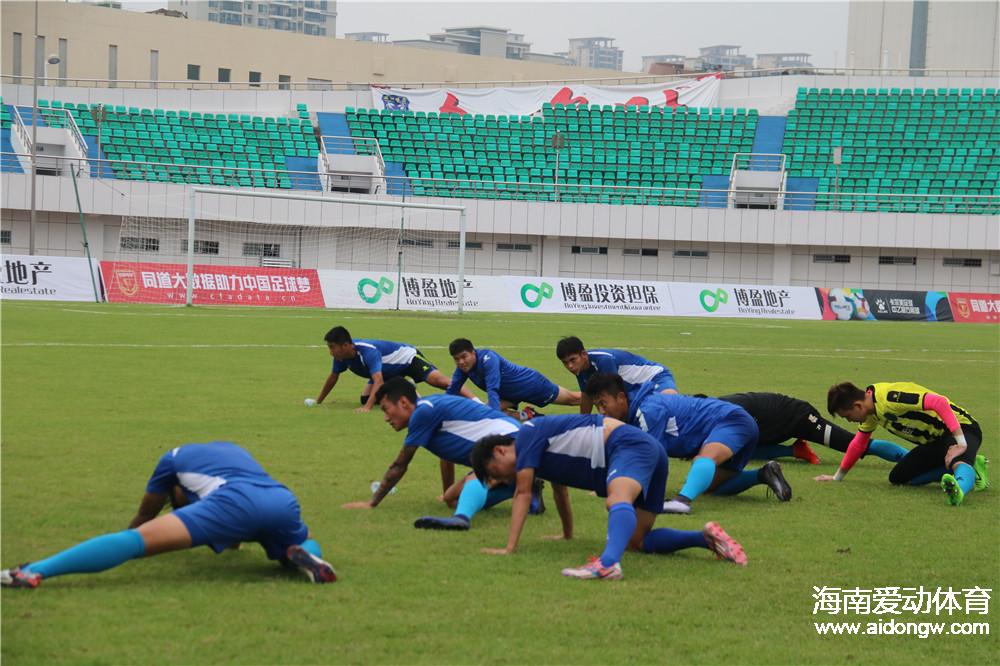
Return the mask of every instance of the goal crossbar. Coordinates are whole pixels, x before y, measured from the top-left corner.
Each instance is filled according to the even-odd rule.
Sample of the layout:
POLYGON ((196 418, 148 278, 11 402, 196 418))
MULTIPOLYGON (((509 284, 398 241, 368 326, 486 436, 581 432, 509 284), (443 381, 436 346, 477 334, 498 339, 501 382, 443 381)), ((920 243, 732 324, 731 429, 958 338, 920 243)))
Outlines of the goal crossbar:
POLYGON ((458 205, 412 203, 349 198, 279 193, 268 193, 256 191, 226 188, 192 187, 188 193, 188 237, 186 306, 193 306, 194 247, 197 198, 197 194, 214 194, 224 196, 239 196, 244 197, 304 201, 323 203, 336 203, 378 207, 450 211, 459 213, 459 251, 458 260, 457 309, 460 315, 464 311, 464 282, 466 231, 466 207, 458 205))

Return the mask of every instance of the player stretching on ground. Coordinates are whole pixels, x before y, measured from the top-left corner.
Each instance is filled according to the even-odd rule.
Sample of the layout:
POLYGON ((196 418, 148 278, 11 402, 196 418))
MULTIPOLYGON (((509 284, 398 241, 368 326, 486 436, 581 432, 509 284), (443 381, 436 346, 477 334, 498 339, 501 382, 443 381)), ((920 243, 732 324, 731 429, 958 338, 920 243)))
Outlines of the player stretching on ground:
MULTIPOLYGON (((759 435, 754 458, 769 460, 781 457, 793 457, 804 460, 812 464, 819 464, 820 460, 806 442, 823 445, 840 452, 845 452, 854 434, 824 418, 817 409, 808 402, 782 394, 767 392, 748 392, 718 396, 718 399, 738 405, 753 417, 758 426, 759 435), (790 439, 797 440, 791 445, 781 444, 790 439)), ((907 453, 906 449, 894 443, 882 440, 872 440, 863 455, 872 454, 890 462, 897 462, 907 453)))
POLYGON ((606 499, 608 521, 606 545, 601 556, 580 567, 563 569, 563 575, 583 579, 620 579, 623 575, 620 561, 626 548, 653 553, 668 553, 691 547, 707 548, 723 559, 745 566, 746 558, 741 546, 714 523, 707 523, 702 531, 681 531, 667 528, 651 529, 663 502, 669 462, 663 448, 647 434, 618 420, 597 415, 555 415, 526 422, 516 435, 496 435, 479 440, 473 451, 472 462, 478 479, 516 484, 508 542, 504 549, 483 549, 490 554, 508 554, 516 551, 530 505, 532 484, 537 476, 552 482, 563 531, 556 539, 573 538, 573 518, 567 486, 589 490, 606 499))
POLYGON ((229 441, 203 444, 189 444, 172 449, 163 455, 149 480, 138 510, 127 530, 98 536, 48 558, 0 572, 0 584, 6 587, 36 588, 43 579, 69 574, 102 572, 136 558, 207 545, 217 553, 245 542, 259 542, 269 558, 300 569, 315 583, 334 582, 336 578, 333 568, 321 558, 320 548, 301 519, 298 501, 292 492, 269 476, 247 451, 229 441), (175 508, 171 513, 158 515, 169 499, 175 508))
POLYGON ((922 386, 908 382, 893 382, 877 383, 864 390, 848 382, 832 386, 828 393, 828 408, 830 412, 860 425, 847 450, 835 475, 821 475, 815 479, 821 481, 842 480, 864 451, 873 432, 880 425, 894 434, 918 445, 904 456, 890 472, 889 481, 894 484, 922 485, 939 481, 951 505, 958 506, 972 489, 983 490, 989 487, 987 459, 977 454, 982 440, 982 432, 978 424, 969 413, 942 395, 933 393, 922 386))
POLYGON ((550 403, 575 406, 580 404, 581 396, 579 392, 570 391, 553 383, 538 371, 515 364, 505 359, 493 350, 484 348, 477 350, 468 339, 459 338, 450 343, 449 350, 457 367, 447 391, 451 395, 461 391, 466 380, 471 380, 473 384, 487 393, 489 407, 502 410, 515 409, 521 401, 543 408, 550 403))
POLYGON ((629 393, 646 383, 652 383, 657 391, 669 393, 677 393, 677 386, 672 373, 666 366, 648 360, 642 357, 623 350, 613 349, 597 349, 587 350, 579 338, 572 336, 561 339, 556 345, 556 354, 567 370, 576 376, 582 394, 580 411, 585 414, 590 413, 593 406, 591 399, 584 390, 587 380, 596 373, 611 373, 621 376, 629 393))
MULTIPOLYGON (((373 508, 379 504, 404 475, 417 450, 422 446, 440 459, 444 498, 458 497, 454 515, 449 518, 426 516, 415 521, 415 528, 467 530, 474 515, 482 509, 496 504, 513 496, 513 487, 504 485, 488 488, 469 474, 454 485, 454 464, 469 466, 471 451, 476 440, 487 435, 516 433, 519 422, 476 401, 446 395, 418 396, 415 387, 399 376, 388 381, 379 389, 378 399, 386 421, 397 431, 408 429, 401 451, 386 472, 382 481, 370 500, 345 504, 344 508, 373 508)), ((544 512, 540 485, 536 487, 532 513, 544 512)))
MULTIPOLYGON (((353 339, 345 327, 337 326, 328 331, 325 338, 330 354, 334 359, 331 372, 314 403, 321 404, 337 383, 341 373, 348 369, 358 376, 368 379, 368 383, 360 397, 361 406, 354 411, 367 412, 372 409, 378 389, 389 378, 400 376, 410 377, 416 382, 425 382, 437 388, 448 389, 449 379, 422 356, 421 352, 414 347, 403 343, 371 339, 353 339)), ((463 395, 472 399, 473 393, 464 390, 463 395)))
POLYGON ((634 425, 653 436, 672 458, 695 458, 679 496, 663 505, 663 513, 690 513, 692 501, 709 489, 718 495, 735 495, 759 484, 767 485, 781 501, 789 501, 793 492, 782 474, 780 464, 772 461, 755 470, 743 470, 753 454, 759 431, 753 419, 739 406, 718 400, 657 392, 652 385, 645 385, 631 395, 626 392, 623 380, 618 375, 599 373, 589 379, 585 390, 601 413, 634 425))

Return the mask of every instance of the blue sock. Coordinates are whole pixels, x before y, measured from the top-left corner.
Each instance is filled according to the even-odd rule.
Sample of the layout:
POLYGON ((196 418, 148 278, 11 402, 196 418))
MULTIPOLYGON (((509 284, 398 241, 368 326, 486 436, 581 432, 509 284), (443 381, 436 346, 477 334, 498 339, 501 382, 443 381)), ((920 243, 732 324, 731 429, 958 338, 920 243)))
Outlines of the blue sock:
POLYGON ((716 464, 712 459, 704 457, 699 457, 694 459, 693 463, 682 488, 679 494, 690 500, 694 500, 709 488, 714 478, 716 470, 716 464))
POLYGON ((24 571, 40 574, 44 578, 76 573, 94 573, 106 570, 143 555, 145 551, 143 539, 137 530, 127 530, 121 532, 102 535, 88 540, 50 557, 30 564, 24 571))
POLYGON ((946 472, 946 467, 941 466, 913 477, 908 483, 909 485, 918 486, 939 482, 941 478, 946 472))
POLYGON ((320 545, 315 540, 310 538, 300 544, 302 548, 315 557, 322 558, 322 551, 320 545))
POLYGON ((757 484, 761 483, 758 477, 758 470, 743 470, 718 486, 713 492, 716 495, 735 495, 744 491, 757 484))
POLYGON ((702 531, 685 531, 668 528, 661 528, 649 531, 643 541, 642 547, 645 552, 652 553, 664 554, 687 548, 697 547, 709 548, 702 531))
POLYGON ((869 444, 867 452, 890 462, 899 462, 909 451, 901 446, 891 442, 883 440, 872 440, 869 444))
POLYGON ((608 520, 607 539, 605 549, 601 556, 601 566, 609 567, 620 561, 630 539, 635 531, 638 517, 632 504, 621 502, 612 506, 609 511, 608 520))
POLYGON ((486 504, 488 495, 488 490, 486 485, 474 477, 467 480, 463 487, 459 497, 456 509, 453 515, 461 515, 469 519, 484 508, 486 504))
POLYGON ((753 459, 764 460, 772 460, 781 457, 794 457, 793 447, 789 445, 774 444, 776 445, 758 446, 753 455, 753 459))
POLYGON ((973 490, 975 479, 975 472, 972 466, 963 462, 955 466, 954 470, 954 474, 964 494, 968 494, 973 490))

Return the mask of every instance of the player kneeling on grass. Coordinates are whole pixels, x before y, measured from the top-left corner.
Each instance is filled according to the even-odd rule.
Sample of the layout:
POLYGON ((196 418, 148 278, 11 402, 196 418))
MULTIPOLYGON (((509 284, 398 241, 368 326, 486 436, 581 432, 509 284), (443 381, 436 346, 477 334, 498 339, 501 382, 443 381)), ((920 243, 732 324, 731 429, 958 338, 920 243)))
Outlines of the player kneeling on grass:
POLYGON ((586 391, 601 413, 629 423, 652 435, 672 458, 695 458, 679 496, 663 505, 663 513, 690 513, 692 502, 703 493, 710 490, 716 495, 735 495, 759 484, 767 485, 781 501, 790 501, 792 490, 783 476, 780 464, 773 460, 756 470, 744 470, 756 446, 758 431, 755 421, 741 407, 715 399, 661 393, 651 385, 645 385, 631 395, 626 392, 624 382, 619 375, 600 373, 587 380, 586 391))
POLYGON ((678 393, 673 373, 665 366, 624 350, 614 349, 586 349, 579 338, 572 336, 561 339, 556 345, 556 354, 567 370, 576 376, 582 395, 580 413, 589 414, 592 410, 592 401, 585 391, 586 382, 597 373, 611 373, 621 376, 628 392, 632 392, 644 384, 651 383, 656 391, 668 393, 678 393))
POLYGON ((96 537, 48 558, 0 572, 0 584, 6 587, 36 588, 43 579, 68 574, 101 572, 135 558, 206 545, 217 553, 245 542, 259 542, 269 558, 300 569, 315 583, 334 582, 336 575, 331 565, 321 559, 320 548, 301 519, 298 501, 291 491, 273 479, 247 451, 230 442, 212 442, 204 444, 189 444, 172 449, 162 456, 147 484, 146 492, 128 530, 96 537), (168 499, 176 508, 170 513, 158 516, 168 499))
MULTIPOLYGON (((536 370, 514 364, 490 349, 476 349, 468 339, 460 338, 450 342, 449 351, 457 365, 447 392, 454 395, 463 390, 464 383, 468 380, 487 393, 488 405, 494 409, 505 410, 516 409, 518 404, 523 401, 539 407, 544 407, 551 403, 574 406, 580 405, 581 395, 557 385, 536 370)), ((534 412, 526 410, 528 419, 534 412)))
MULTIPOLYGON (((807 442, 823 445, 840 452, 845 452, 854 434, 826 420, 818 410, 808 402, 782 394, 769 392, 748 392, 717 396, 720 400, 738 405, 754 418, 759 430, 758 442, 754 452, 754 459, 772 460, 781 457, 792 457, 819 465, 820 461, 807 442), (789 439, 796 440, 792 445, 782 444, 789 439)), ((894 443, 882 440, 871 440, 865 455, 871 454, 891 462, 897 462, 907 453, 906 449, 894 443)))
MULTIPOLYGON (((362 509, 376 507, 404 476, 414 455, 422 446, 440 459, 444 501, 450 504, 457 499, 454 516, 448 517, 425 516, 415 521, 415 527, 430 529, 468 530, 473 516, 480 511, 512 497, 514 493, 513 486, 501 485, 489 488, 469 474, 454 484, 454 464, 469 465, 472 448, 477 440, 488 435, 516 433, 520 425, 517 420, 475 401, 448 395, 435 395, 419 397, 414 386, 403 378, 395 378, 386 382, 379 390, 377 398, 386 420, 397 432, 407 428, 407 435, 396 459, 389 467, 370 500, 345 504, 343 508, 362 509)), ((539 514, 544 511, 540 483, 535 488, 530 512, 539 514)))
MULTIPOLYGON (((341 373, 348 370, 363 378, 368 379, 368 383, 360 397, 361 406, 355 412, 369 412, 374 405, 379 387, 390 378, 406 376, 412 378, 414 382, 424 382, 441 389, 448 389, 449 379, 424 357, 416 347, 402 343, 375 339, 353 339, 345 327, 337 326, 326 333, 325 340, 330 354, 334 359, 331 372, 316 400, 306 399, 306 406, 321 404, 337 383, 341 373)), ((462 391, 462 395, 469 398, 475 397, 471 392, 462 391)))
POLYGON ((670 553, 684 548, 699 547, 711 550, 720 558, 745 566, 746 558, 741 546, 715 523, 707 523, 702 531, 684 531, 652 527, 663 501, 668 472, 668 461, 664 449, 647 434, 616 419, 595 415, 557 415, 528 421, 516 435, 498 435, 484 438, 475 445, 472 456, 473 469, 480 480, 516 484, 508 542, 504 549, 483 549, 489 554, 509 554, 516 550, 530 506, 532 485, 537 477, 551 481, 563 529, 562 535, 554 538, 570 539, 573 535, 573 519, 567 486, 589 490, 606 499, 608 525, 605 551, 581 567, 564 569, 563 575, 575 578, 621 579, 623 575, 620 561, 626 548, 653 553, 670 553))
POLYGON ((892 433, 917 445, 906 454, 889 473, 889 481, 894 484, 923 485, 938 481, 952 506, 958 506, 973 489, 984 490, 989 487, 988 460, 978 453, 982 439, 982 432, 978 424, 969 413, 942 395, 934 393, 920 385, 908 382, 875 383, 864 390, 848 382, 832 386, 828 393, 828 408, 830 412, 860 425, 843 458, 835 475, 822 475, 815 478, 819 481, 841 481, 865 451, 873 432, 880 424, 892 433))

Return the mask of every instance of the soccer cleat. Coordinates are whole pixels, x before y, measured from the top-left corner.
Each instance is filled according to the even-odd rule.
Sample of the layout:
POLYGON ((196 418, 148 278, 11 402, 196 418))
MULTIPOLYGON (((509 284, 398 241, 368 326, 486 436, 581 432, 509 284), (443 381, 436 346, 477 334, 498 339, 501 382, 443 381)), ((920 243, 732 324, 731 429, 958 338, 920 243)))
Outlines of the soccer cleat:
POLYGON ((819 465, 821 461, 805 440, 797 439, 792 448, 794 458, 803 460, 812 465, 819 465))
POLYGON ((521 422, 525 422, 534 418, 544 416, 544 415, 536 410, 530 406, 525 406, 524 408, 518 411, 518 417, 521 422))
POLYGON ((774 492, 779 501, 786 502, 790 500, 792 496, 792 489, 783 476, 780 463, 776 461, 769 461, 758 470, 758 477, 762 483, 766 484, 770 490, 774 492))
POLYGON ((337 581, 336 573, 331 565, 325 561, 311 554, 299 545, 293 545, 288 547, 286 554, 287 559, 298 568, 314 583, 329 583, 337 581))
POLYGON ((990 488, 989 467, 989 460, 983 455, 976 455, 973 467, 976 475, 974 486, 975 491, 983 491, 990 488))
POLYGON ((546 509, 543 496, 544 480, 536 478, 533 482, 531 502, 529 510, 529 514, 534 515, 539 515, 544 513, 546 509))
POLYGON ((623 572, 619 561, 608 567, 603 567, 599 557, 591 557, 587 564, 577 568, 567 568, 562 570, 562 575, 568 577, 580 579, 597 579, 618 580, 623 578, 623 572))
POLYGON ((747 557, 741 545, 726 533, 717 522, 709 522, 704 526, 703 534, 710 550, 714 552, 719 559, 729 561, 741 566, 747 566, 747 557))
POLYGON ((39 574, 22 571, 27 564, 0 571, 0 587, 8 587, 33 589, 38 587, 43 577, 39 574))
POLYGON ((417 519, 414 523, 414 527, 420 529, 452 530, 453 531, 466 531, 470 529, 470 522, 468 518, 462 515, 456 515, 448 517, 425 516, 417 519))
POLYGON ((674 499, 664 502, 661 513, 676 514, 691 514, 691 507, 690 502, 686 502, 680 499, 674 499))
POLYGON ((951 474, 946 474, 941 477, 941 485, 942 489, 946 495, 949 503, 953 506, 958 506, 964 501, 964 493, 955 477, 951 474))

